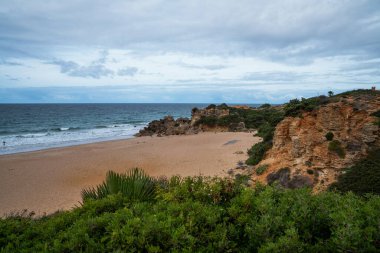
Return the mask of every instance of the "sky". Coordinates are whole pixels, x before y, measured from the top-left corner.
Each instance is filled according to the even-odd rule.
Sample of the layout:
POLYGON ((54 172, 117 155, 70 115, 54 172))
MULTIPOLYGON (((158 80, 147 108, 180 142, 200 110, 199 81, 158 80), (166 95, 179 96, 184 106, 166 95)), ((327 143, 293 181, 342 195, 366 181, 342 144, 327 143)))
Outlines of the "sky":
POLYGON ((282 103, 296 97, 307 97, 326 94, 330 89, 336 93, 352 89, 369 88, 376 84, 380 89, 380 0, 242 0, 237 1, 217 0, 143 0, 81 0, 0 0, 0 103, 91 103, 95 102, 158 103, 282 103))

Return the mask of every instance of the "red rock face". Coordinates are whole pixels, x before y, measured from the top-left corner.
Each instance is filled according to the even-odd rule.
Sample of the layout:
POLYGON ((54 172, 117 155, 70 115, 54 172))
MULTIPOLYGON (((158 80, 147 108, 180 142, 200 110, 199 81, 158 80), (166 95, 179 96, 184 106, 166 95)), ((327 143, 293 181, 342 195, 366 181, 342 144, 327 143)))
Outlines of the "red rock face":
POLYGON ((370 114, 380 109, 380 96, 370 98, 366 97, 346 98, 338 102, 327 104, 312 112, 308 112, 297 118, 289 117, 279 123, 274 134, 273 145, 272 149, 268 151, 264 160, 259 165, 269 164, 269 168, 265 175, 260 176, 258 180, 265 182, 268 175, 286 167, 290 169, 290 177, 307 177, 313 181, 313 186, 316 191, 324 189, 334 181, 342 168, 348 167, 366 155, 371 147, 380 147, 379 128, 375 123, 377 119, 370 114), (333 140, 339 141, 341 149, 345 152, 345 156, 340 156, 334 151, 329 148, 330 143, 325 136, 328 132, 332 132, 334 136, 333 140))

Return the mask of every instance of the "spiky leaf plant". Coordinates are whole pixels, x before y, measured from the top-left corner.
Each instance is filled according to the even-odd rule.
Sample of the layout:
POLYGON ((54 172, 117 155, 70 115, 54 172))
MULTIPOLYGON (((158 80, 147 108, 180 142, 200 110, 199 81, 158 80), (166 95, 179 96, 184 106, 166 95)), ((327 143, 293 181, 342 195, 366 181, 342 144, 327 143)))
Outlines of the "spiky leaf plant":
POLYGON ((117 173, 112 171, 108 171, 104 182, 98 186, 82 190, 81 194, 83 202, 89 199, 102 199, 108 195, 121 193, 127 200, 133 201, 144 201, 149 200, 154 198, 156 181, 155 179, 147 175, 145 172, 138 168, 135 168, 130 170, 125 173, 117 173))

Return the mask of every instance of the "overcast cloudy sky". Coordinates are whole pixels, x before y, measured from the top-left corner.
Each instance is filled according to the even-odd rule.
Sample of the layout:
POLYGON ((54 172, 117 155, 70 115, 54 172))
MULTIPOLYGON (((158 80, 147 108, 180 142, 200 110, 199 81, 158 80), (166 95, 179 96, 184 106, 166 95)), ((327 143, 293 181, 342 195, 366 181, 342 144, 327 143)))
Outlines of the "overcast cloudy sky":
POLYGON ((368 88, 375 84, 380 87, 380 0, 280 0, 276 1, 242 0, 235 1, 213 0, 165 0, 124 1, 76 0, 0 0, 0 102, 219 102, 236 103, 283 102, 295 97, 325 94, 329 89, 336 92, 359 88, 368 88))

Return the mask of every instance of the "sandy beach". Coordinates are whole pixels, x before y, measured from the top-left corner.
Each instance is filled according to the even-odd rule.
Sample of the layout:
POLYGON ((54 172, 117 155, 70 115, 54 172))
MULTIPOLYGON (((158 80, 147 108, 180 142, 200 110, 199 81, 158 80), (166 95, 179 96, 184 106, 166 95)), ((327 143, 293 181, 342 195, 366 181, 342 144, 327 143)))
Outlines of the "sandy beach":
POLYGON ((143 169, 152 176, 168 176, 175 175, 188 176, 195 175, 218 176, 225 176, 228 169, 234 167, 239 160, 247 159, 246 150, 261 139, 257 137, 253 137, 251 133, 213 133, 209 132, 195 135, 158 137, 142 137, 124 140, 101 142, 61 148, 56 148, 45 150, 0 156, 0 215, 2 216, 8 213, 25 209, 35 212, 39 215, 72 208, 81 200, 80 195, 81 189, 98 184, 102 182, 108 169, 123 173, 128 168, 138 167, 143 169))

